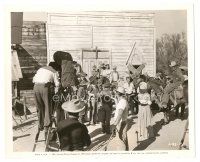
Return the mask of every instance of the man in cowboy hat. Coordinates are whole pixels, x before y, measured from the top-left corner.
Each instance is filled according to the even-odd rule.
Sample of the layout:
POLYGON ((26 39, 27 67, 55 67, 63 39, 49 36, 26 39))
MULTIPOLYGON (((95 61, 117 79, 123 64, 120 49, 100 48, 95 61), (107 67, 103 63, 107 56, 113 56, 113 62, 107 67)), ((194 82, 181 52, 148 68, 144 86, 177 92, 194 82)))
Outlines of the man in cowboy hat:
POLYGON ((62 109, 68 113, 68 118, 59 122, 57 126, 57 130, 60 141, 60 148, 61 150, 70 151, 74 151, 79 150, 77 151, 83 150, 85 146, 89 146, 91 143, 91 139, 88 133, 88 130, 86 126, 78 121, 79 115, 80 112, 84 111, 85 107, 85 103, 82 101, 78 99, 73 99, 70 101, 64 102, 62 105, 62 109))
POLYGON ((110 83, 106 82, 108 83, 103 84, 103 89, 100 93, 100 97, 99 97, 101 105, 101 107, 99 109, 98 113, 99 121, 101 122, 102 132, 103 133, 110 134, 110 123, 112 111, 112 106, 114 103, 113 99, 111 97, 110 87, 110 83))
POLYGON ((125 89, 122 87, 118 87, 117 92, 118 103, 117 101, 116 105, 116 109, 114 117, 114 124, 112 126, 112 131, 119 130, 117 131, 119 136, 119 137, 123 142, 125 146, 127 152, 129 149, 128 144, 127 131, 128 125, 127 121, 128 117, 128 103, 125 96, 125 89))
POLYGON ((169 100, 169 94, 181 84, 184 82, 184 77, 181 71, 181 69, 180 69, 175 61, 172 61, 170 65, 168 66, 170 66, 172 71, 171 73, 171 77, 173 82, 168 85, 164 90, 164 93, 162 97, 162 107, 166 108, 167 106, 167 104, 169 100))

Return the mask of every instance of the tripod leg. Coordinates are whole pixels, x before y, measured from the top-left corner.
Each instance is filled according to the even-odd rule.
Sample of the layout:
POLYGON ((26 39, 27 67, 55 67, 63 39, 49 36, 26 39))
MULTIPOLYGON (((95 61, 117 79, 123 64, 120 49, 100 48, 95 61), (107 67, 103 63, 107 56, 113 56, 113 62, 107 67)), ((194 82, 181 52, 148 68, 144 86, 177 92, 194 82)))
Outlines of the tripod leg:
POLYGON ((136 131, 137 143, 137 147, 139 144, 139 140, 138 135, 138 131, 136 131))
POLYGON ((40 131, 38 132, 37 133, 35 137, 35 142, 37 142, 39 137, 40 131))
POLYGON ((180 142, 179 149, 180 151, 182 148, 182 146, 184 142, 187 131, 188 129, 189 121, 188 118, 185 125, 184 132, 182 138, 180 142))
POLYGON ((49 150, 49 140, 50 142, 49 136, 51 131, 51 127, 49 127, 46 138, 45 147, 45 152, 48 152, 49 150))
POLYGON ((32 151, 35 152, 36 147, 38 140, 40 132, 40 129, 38 129, 38 131, 35 137, 35 141, 32 151))

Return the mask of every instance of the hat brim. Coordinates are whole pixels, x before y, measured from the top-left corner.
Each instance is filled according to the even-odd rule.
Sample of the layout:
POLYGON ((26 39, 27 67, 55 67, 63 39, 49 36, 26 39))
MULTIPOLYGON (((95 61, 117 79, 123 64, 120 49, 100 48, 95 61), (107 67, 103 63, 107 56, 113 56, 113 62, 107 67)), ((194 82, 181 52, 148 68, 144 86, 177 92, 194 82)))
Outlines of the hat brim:
POLYGON ((74 113, 78 113, 84 110, 85 108, 85 103, 82 101, 80 101, 80 103, 79 107, 80 107, 82 108, 78 109, 73 108, 76 106, 72 106, 74 105, 69 101, 68 102, 64 102, 62 105, 62 109, 68 112, 74 113))
POLYGON ((171 65, 171 64, 168 66, 172 67, 177 66, 177 64, 171 65))
POLYGON ((117 90, 115 91, 118 93, 125 94, 125 92, 121 92, 117 90))

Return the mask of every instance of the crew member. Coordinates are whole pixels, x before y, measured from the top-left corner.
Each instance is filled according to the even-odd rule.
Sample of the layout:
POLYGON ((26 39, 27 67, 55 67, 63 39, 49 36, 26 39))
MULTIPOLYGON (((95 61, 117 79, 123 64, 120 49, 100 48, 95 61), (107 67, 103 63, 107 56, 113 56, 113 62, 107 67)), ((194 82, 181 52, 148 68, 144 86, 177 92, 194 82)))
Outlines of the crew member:
POLYGON ((49 127, 51 122, 52 108, 52 99, 55 89, 55 94, 58 90, 59 86, 59 80, 58 73, 55 68, 54 63, 50 62, 48 66, 43 67, 38 70, 33 78, 34 88, 34 93, 36 104, 38 115, 39 124, 38 127, 39 130, 45 130, 45 138, 46 138, 48 127, 49 127))

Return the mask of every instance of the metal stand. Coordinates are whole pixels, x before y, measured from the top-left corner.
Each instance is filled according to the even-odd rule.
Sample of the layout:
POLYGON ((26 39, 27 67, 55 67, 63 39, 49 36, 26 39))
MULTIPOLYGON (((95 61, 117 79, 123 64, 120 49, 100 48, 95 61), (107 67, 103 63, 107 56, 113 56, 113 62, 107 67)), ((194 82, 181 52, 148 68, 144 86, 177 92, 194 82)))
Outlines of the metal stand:
POLYGON ((188 133, 189 120, 187 119, 185 126, 184 132, 179 146, 179 150, 181 150, 182 149, 185 138, 187 131, 188 133))
POLYGON ((59 138, 57 133, 55 129, 56 129, 57 125, 56 122, 56 118, 54 117, 52 117, 52 122, 49 128, 48 129, 46 137, 45 152, 47 152, 51 149, 57 151, 59 151, 59 147, 58 149, 54 148, 53 148, 49 145, 50 141, 50 134, 51 134, 53 130, 55 130, 57 140, 59 138), (54 128, 53 127, 54 124, 54 128))

